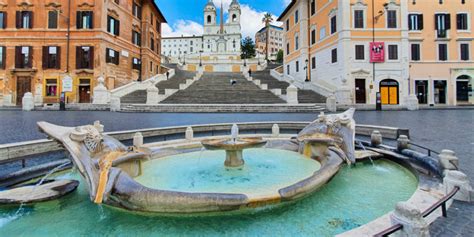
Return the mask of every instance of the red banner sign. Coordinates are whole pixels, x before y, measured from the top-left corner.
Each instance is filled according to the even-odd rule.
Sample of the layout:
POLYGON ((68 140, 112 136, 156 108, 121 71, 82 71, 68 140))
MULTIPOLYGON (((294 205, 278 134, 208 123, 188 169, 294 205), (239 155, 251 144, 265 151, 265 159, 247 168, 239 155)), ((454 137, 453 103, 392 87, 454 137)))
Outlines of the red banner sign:
POLYGON ((385 49, 384 42, 371 42, 370 45, 370 62, 373 63, 375 62, 376 63, 384 62, 385 60, 385 49))

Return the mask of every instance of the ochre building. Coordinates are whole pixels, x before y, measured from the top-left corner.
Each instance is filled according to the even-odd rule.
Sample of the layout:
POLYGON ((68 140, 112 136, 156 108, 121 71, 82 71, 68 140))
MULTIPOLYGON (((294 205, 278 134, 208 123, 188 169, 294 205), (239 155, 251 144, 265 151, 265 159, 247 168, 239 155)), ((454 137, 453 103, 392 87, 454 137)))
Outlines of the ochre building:
POLYGON ((43 104, 58 103, 64 82, 71 91, 66 93, 68 103, 90 103, 93 96, 93 89, 99 77, 104 77, 106 87, 110 90, 137 80, 144 80, 160 73, 161 26, 166 20, 153 0, 30 0, 26 1, 0 0, 0 102, 5 105, 20 105, 23 95, 27 92, 31 92, 36 96, 41 95, 43 104))

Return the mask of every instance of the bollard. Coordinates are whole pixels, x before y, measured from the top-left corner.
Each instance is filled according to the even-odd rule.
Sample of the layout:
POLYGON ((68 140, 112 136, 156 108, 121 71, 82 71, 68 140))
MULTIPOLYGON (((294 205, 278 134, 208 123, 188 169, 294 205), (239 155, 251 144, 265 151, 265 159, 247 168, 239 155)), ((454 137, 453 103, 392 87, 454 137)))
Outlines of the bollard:
POLYGON ((110 111, 113 112, 117 112, 121 110, 121 103, 120 98, 116 97, 112 97, 111 99, 110 106, 110 111))
POLYGON ((423 218, 421 211, 411 204, 407 202, 400 202, 396 204, 395 209, 391 215, 390 218, 393 225, 399 224, 403 225, 403 229, 395 233, 394 232, 394 236, 405 237, 430 237, 429 230, 429 225, 423 218))
POLYGON ((33 94, 30 92, 26 92, 28 93, 25 93, 22 99, 22 110, 25 111, 32 111, 34 108, 34 101, 33 94))
POLYGON ((194 137, 194 133, 192 127, 187 127, 186 131, 185 132, 185 139, 188 140, 192 140, 194 137))
POLYGON ((446 170, 445 172, 445 176, 443 180, 443 183, 445 194, 447 194, 453 190, 456 186, 460 188, 460 189, 453 198, 453 199, 461 201, 470 202, 472 202, 472 195, 473 191, 468 178, 465 174, 459 171, 455 170, 446 170))
POLYGON ((272 137, 279 137, 280 133, 280 129, 278 124, 274 124, 272 127, 272 137))
POLYGON ((287 103, 290 104, 298 104, 298 88, 293 85, 290 85, 287 89, 287 103))
POLYGON ((147 105, 151 105, 158 104, 159 102, 159 90, 156 86, 152 85, 150 85, 147 89, 147 98, 146 103, 147 105))
POLYGON ((135 133, 135 134, 133 138, 133 146, 137 148, 143 146, 143 137, 142 133, 139 132, 135 133))
POLYGON ((456 156, 454 151, 448 150, 444 149, 446 150, 442 150, 439 156, 439 158, 440 164, 443 170, 458 170, 459 164, 459 160, 456 156))
POLYGON ((409 143, 410 141, 406 135, 400 135, 398 139, 397 140, 397 147, 398 151, 402 151, 402 150, 410 148, 409 147, 409 143))
POLYGON ((382 134, 377 130, 374 130, 371 135, 371 145, 375 147, 377 147, 382 144, 383 140, 382 134))

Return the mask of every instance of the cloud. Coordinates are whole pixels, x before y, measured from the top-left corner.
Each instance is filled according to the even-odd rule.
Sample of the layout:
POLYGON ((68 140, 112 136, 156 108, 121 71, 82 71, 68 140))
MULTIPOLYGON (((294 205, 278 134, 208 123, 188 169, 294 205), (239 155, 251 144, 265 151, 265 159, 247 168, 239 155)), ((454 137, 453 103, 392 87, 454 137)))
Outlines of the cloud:
POLYGON ((282 0, 284 5, 285 5, 285 7, 289 5, 290 4, 292 0, 282 0))
POLYGON ((169 24, 163 24, 162 27, 162 33, 164 37, 185 36, 202 35, 203 33, 203 26, 200 24, 196 22, 188 20, 178 20, 171 28, 169 24))
MULTIPOLYGON (((255 33, 265 26, 262 20, 263 17, 266 12, 256 10, 247 4, 241 4, 241 16, 242 38, 249 36, 254 39, 255 33)), ((202 23, 198 23, 194 21, 186 20, 179 20, 171 26, 167 24, 163 24, 162 33, 164 37, 177 36, 185 35, 183 36, 202 35, 203 33, 203 27, 202 23)), ((228 9, 230 4, 232 0, 223 0, 223 8, 228 9)), ((274 25, 281 26, 283 23, 274 21, 272 24, 274 25)), ((273 19, 276 20, 279 16, 273 15, 273 19)), ((216 3, 216 7, 220 8, 220 3, 216 3)), ((287 2, 292 0, 282 0, 287 2)), ((226 14, 227 16, 227 9, 226 14)))

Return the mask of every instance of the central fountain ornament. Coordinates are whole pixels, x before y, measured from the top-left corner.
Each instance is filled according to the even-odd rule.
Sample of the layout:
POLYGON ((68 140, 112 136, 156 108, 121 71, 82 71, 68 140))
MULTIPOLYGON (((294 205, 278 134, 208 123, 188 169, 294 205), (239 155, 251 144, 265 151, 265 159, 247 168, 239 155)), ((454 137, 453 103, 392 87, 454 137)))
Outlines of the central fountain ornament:
POLYGON ((241 168, 245 163, 243 156, 243 149, 256 148, 263 147, 267 142, 262 139, 262 137, 258 137, 238 138, 239 134, 239 129, 236 123, 232 125, 231 132, 231 138, 217 139, 211 139, 203 140, 202 144, 206 149, 211 150, 226 150, 226 159, 224 163, 225 167, 230 168, 241 168))

